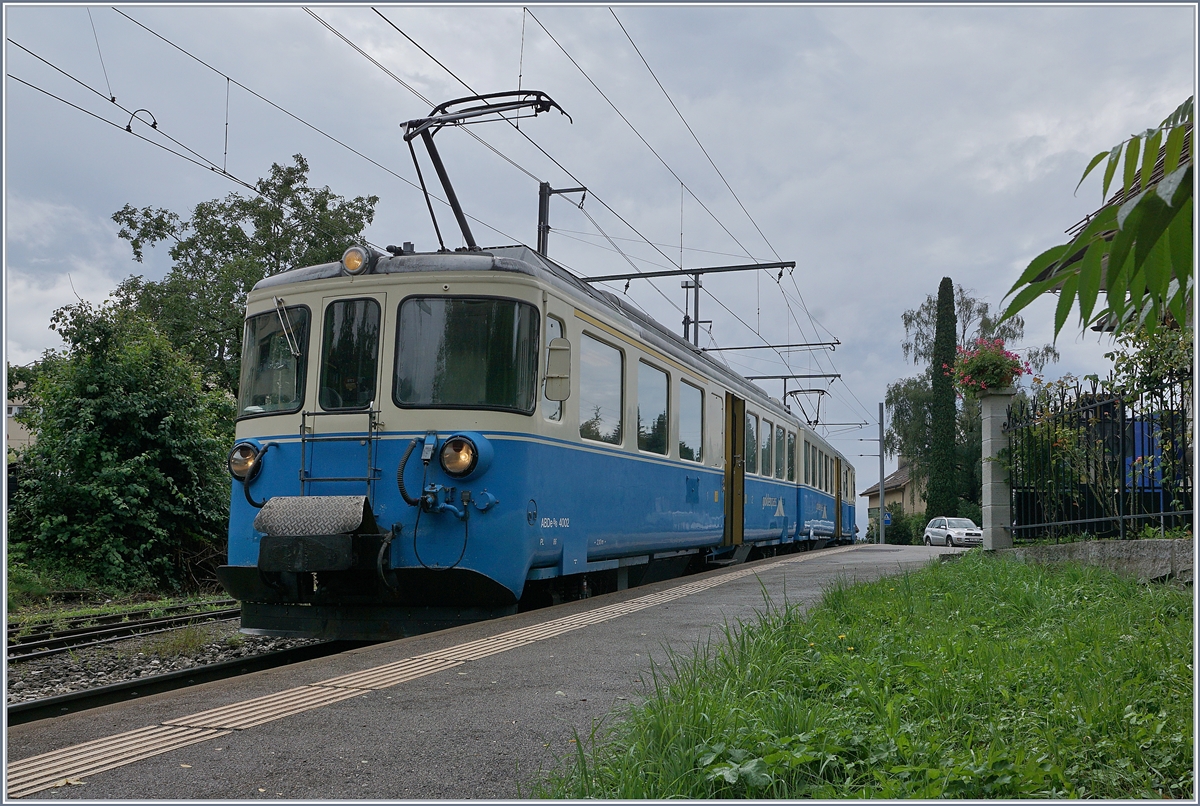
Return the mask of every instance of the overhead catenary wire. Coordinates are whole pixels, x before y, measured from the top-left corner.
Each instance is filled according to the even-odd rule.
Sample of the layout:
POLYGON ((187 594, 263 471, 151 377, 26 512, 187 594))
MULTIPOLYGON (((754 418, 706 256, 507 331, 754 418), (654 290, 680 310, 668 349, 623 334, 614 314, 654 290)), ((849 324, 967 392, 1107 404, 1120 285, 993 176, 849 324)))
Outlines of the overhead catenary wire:
MULTIPOLYGON (((113 8, 114 11, 157 38, 238 87, 306 127, 347 150, 395 178, 420 191, 418 185, 372 158, 274 102, 210 64, 196 56, 184 48, 118 9, 113 8)), ((515 237, 482 220, 468 214, 469 218, 479 224, 513 242, 520 242, 515 237)), ((445 200, 432 193, 430 195, 440 203, 449 206, 445 200)))
POLYGON ((115 103, 116 99, 112 92, 111 83, 109 79, 98 39, 98 34, 89 8, 86 8, 93 33, 99 59, 106 82, 106 86, 109 93, 109 100, 115 103))
MULTIPOLYGON (((671 174, 692 197, 747 255, 754 259, 750 252, 712 211, 694 193, 671 167, 603 91, 538 18, 533 12, 528 13, 560 50, 625 123, 671 174)), ((790 369, 790 363, 786 357, 776 351, 781 362, 790 369)), ((784 298, 792 318, 795 319, 795 315, 784 293, 784 298)), ((756 336, 763 340, 765 345, 770 343, 756 330, 752 329, 756 336)), ((654 248, 670 260, 659 248, 654 248)), ((647 243, 653 245, 649 239, 645 239, 647 243)), ((744 320, 738 319, 744 324, 744 320)))
MULTIPOLYGON (((665 258, 674 264, 670 257, 660 249, 594 191, 588 190, 593 199, 619 220, 633 232, 638 235, 641 240, 651 246, 665 258)), ((525 132, 517 127, 514 121, 509 121, 522 137, 581 187, 587 185, 525 132)), ((452 77, 473 94, 478 94, 476 90, 466 83, 455 74, 451 73, 452 77)), ((399 27, 376 9, 372 9, 393 28, 400 32, 399 27)), ((532 16, 532 12, 527 12, 532 16)))
MULTIPOLYGON (((638 137, 651 151, 655 157, 659 159, 676 180, 680 181, 681 185, 686 188, 686 185, 678 175, 665 161, 654 148, 650 145, 636 128, 615 105, 591 78, 587 73, 561 44, 538 18, 531 10, 528 15, 532 17, 555 44, 587 80, 613 109, 618 115, 634 132, 638 137)), ((771 277, 779 288, 782 296, 787 307, 791 321, 795 323, 802 335, 805 335, 805 330, 797 318, 795 313, 792 309, 791 302, 785 289, 782 288, 781 277, 771 277)), ((722 228, 738 245, 749 256, 753 259, 753 257, 746 248, 712 212, 699 198, 697 198, 690 188, 687 188, 688 193, 697 201, 722 228)), ((810 313, 809 313, 797 286, 797 293, 800 298, 799 301, 815 327, 817 323, 813 321, 810 313)), ((785 367, 792 368, 789 359, 782 354, 776 351, 778 357, 785 367)), ((759 329, 749 328, 757 336, 764 341, 764 344, 769 344, 769 341, 762 337, 759 329)), ((743 325, 747 325, 740 317, 736 317, 743 325)), ((708 295, 714 299, 715 299, 710 290, 707 291, 708 295)), ((630 41, 634 46, 635 50, 637 50, 636 45, 630 37, 630 41)), ((728 311, 729 309, 723 303, 719 303, 728 311)), ((793 282, 795 284, 794 274, 792 274, 793 282)), ((820 364, 819 357, 817 357, 818 365, 820 364)), ((687 125, 686 120, 684 120, 685 126, 687 125)), ((702 144, 700 149, 704 150, 702 144)), ((620 26, 619 18, 617 21, 620 26)), ((670 101, 669 94, 667 99, 670 101)), ((640 50, 638 55, 641 56, 640 50)), ((647 64, 647 68, 649 69, 649 65, 647 64)), ((652 76, 654 72, 651 70, 652 76)), ((657 78, 655 75, 655 79, 657 82, 657 78)), ((626 31, 627 38, 629 38, 627 33, 626 31)), ((644 57, 642 62, 645 62, 644 57)), ((770 246, 769 241, 767 246, 770 246)), ((832 366, 832 361, 829 362, 832 366)), ((621 26, 623 31, 625 29, 621 26)), ((716 167, 714 163, 714 168, 716 167)), ((718 169, 718 174, 720 173, 718 169)))
MULTIPOLYGON (((377 8, 371 8, 378 16, 451 76, 456 81, 472 93, 478 95, 478 91, 465 81, 441 61, 384 15, 377 8)), ((512 125, 516 131, 569 176, 581 185, 585 184, 524 132, 520 130, 515 121, 500 116, 512 125)), ((338 36, 349 44, 362 55, 389 75, 398 81, 421 99, 433 105, 417 91, 394 75, 355 44, 339 33, 338 36)), ((614 210, 595 192, 591 191, 592 197, 607 210, 615 216, 646 242, 670 260, 662 251, 655 246, 634 227, 614 210)), ((678 305, 671 300, 657 285, 651 282, 651 286, 670 304, 678 310, 678 305)), ((591 216, 580 206, 579 209, 600 232, 608 240, 608 234, 602 230, 591 216)), ((636 272, 641 270, 622 250, 616 249, 630 264, 636 272)), ((320 21, 327 29, 334 30, 326 21, 322 20, 310 10, 304 9, 320 21)), ((517 164, 493 147, 489 145, 492 150, 514 165, 517 164)), ((531 173, 522 168, 520 169, 536 181, 541 181, 531 173)))
MULTIPOLYGON (((663 93, 667 100, 675 111, 693 139, 720 178, 736 201, 751 223, 775 256, 777 261, 782 261, 782 259, 777 251, 766 237, 759 226, 735 192, 706 149, 701 142, 688 122, 656 75, 643 54, 634 41, 628 31, 610 6, 609 10, 617 23, 655 82, 663 93)), ((771 277, 779 287, 785 303, 788 309, 790 318, 803 333, 803 329, 791 307, 791 302, 781 284, 782 272, 779 277, 771 277)), ((735 236, 734 239, 747 255, 752 257, 749 252, 735 236)), ((718 222, 728 234, 730 232, 719 220, 718 222)), ((794 271, 788 274, 793 277, 793 284, 795 284, 794 275, 794 271)), ((802 306, 804 305, 802 295, 800 295, 800 302, 802 306)), ((705 210, 712 214, 706 206, 705 210)), ((799 296, 799 290, 797 285, 797 293, 799 296)), ((806 313, 808 307, 804 306, 806 313)), ((687 192, 691 193, 690 187, 687 192)), ((658 156, 657 151, 654 156, 658 156)), ((813 322, 814 326, 818 323, 813 322)), ((702 201, 700 205, 704 206, 702 201)), ((713 216, 715 221, 716 216, 713 216)), ((691 195, 695 198, 694 194, 691 195)), ((733 237, 731 233, 729 234, 733 237)), ((757 288, 757 280, 756 285, 757 288)))

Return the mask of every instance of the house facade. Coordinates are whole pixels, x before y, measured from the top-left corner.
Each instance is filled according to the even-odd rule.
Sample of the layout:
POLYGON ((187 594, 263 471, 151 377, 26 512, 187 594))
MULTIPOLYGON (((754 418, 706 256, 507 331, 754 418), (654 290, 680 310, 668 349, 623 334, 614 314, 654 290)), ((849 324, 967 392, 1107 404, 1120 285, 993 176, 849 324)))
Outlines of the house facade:
MULTIPOLYGON (((906 457, 900 457, 897 470, 884 479, 884 502, 886 507, 894 503, 901 503, 905 514, 925 513, 924 481, 914 476, 912 465, 906 457)), ((868 515, 871 520, 879 517, 880 484, 876 483, 858 495, 868 498, 868 515)))

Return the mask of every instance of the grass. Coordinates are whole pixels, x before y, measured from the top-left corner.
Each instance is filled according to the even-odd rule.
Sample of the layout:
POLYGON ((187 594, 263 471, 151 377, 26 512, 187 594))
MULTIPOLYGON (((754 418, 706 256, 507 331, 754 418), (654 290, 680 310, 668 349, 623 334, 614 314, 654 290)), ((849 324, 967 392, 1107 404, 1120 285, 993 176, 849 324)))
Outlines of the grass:
POLYGON ((142 652, 147 655, 152 655, 161 659, 171 659, 182 655, 195 653, 213 640, 212 631, 200 625, 193 625, 165 633, 161 636, 148 641, 142 648, 142 652))
POLYGON ((1193 616, 1191 591, 1171 586, 1144 586, 1097 568, 1028 565, 972 551, 957 561, 868 584, 834 584, 818 607, 804 614, 796 606, 769 606, 756 623, 732 629, 690 657, 671 655, 668 670, 656 670, 646 701, 578 744, 574 759, 533 786, 536 796, 561 798, 908 798, 1193 797, 1193 616))

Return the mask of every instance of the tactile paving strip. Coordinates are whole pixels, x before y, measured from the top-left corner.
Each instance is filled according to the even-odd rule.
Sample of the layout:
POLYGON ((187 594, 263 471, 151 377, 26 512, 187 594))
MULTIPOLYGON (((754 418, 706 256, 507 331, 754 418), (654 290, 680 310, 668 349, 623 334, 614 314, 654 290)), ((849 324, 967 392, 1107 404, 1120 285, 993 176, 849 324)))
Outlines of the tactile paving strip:
POLYGON ((800 562, 852 550, 853 545, 812 554, 792 555, 768 564, 729 572, 596 609, 443 649, 373 668, 168 721, 158 725, 93 741, 15 762, 8 766, 8 798, 18 798, 71 781, 196 743, 325 706, 494 655, 697 593, 783 564, 800 562))
POLYGON ((310 685, 295 688, 164 722, 165 725, 240 730, 259 725, 305 711, 321 707, 365 693, 369 689, 330 688, 310 685))
POLYGON ((79 779, 189 745, 226 735, 232 731, 187 727, 156 725, 39 755, 11 763, 7 769, 7 794, 9 798, 18 798, 46 789, 75 782, 79 779))

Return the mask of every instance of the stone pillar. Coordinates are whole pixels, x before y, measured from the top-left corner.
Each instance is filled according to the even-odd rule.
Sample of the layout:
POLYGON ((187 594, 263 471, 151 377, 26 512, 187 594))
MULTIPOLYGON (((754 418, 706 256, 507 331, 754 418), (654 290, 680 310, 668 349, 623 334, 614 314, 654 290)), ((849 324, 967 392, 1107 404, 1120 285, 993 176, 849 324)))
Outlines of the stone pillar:
POLYGON ((999 453, 1008 445, 1008 437, 1003 431, 1007 409, 1015 393, 1015 389, 1007 387, 983 392, 979 397, 982 424, 982 520, 983 546, 986 551, 1012 547, 1011 518, 1011 493, 1007 471, 998 460, 999 453))

